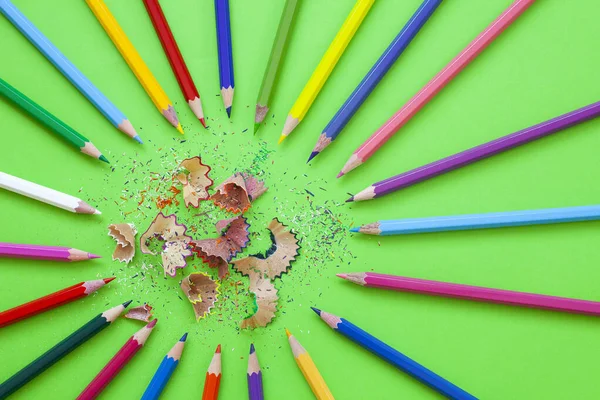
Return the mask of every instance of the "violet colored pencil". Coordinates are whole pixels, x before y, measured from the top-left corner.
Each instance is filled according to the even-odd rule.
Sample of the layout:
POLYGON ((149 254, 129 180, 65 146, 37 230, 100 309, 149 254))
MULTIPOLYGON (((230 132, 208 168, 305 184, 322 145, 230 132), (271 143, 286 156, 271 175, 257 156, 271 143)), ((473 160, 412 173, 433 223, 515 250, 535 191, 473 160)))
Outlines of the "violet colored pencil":
POLYGON ((22 244, 4 243, 0 242, 0 257, 22 258, 29 259, 41 260, 62 261, 66 262, 79 261, 100 258, 100 256, 73 248, 49 246, 26 244, 22 244))
POLYGON ((459 168, 541 138, 545 137, 562 130, 600 116, 600 101, 517 132, 483 144, 420 167, 373 184, 350 198, 347 202, 368 200, 379 197, 410 186, 417 183, 459 168))
POLYGON ((231 112, 235 86, 234 79, 232 45, 232 41, 230 23, 230 19, 229 0, 214 0, 217 34, 218 57, 221 92, 222 99, 229 118, 231 116, 231 112))
POLYGON ((254 346, 255 345, 251 344, 248 362, 247 379, 248 384, 248 388, 249 400, 264 400, 263 388, 262 379, 262 373, 258 361, 254 346))
POLYGON ((519 306, 590 315, 600 316, 600 302, 575 299, 490 288, 405 277, 366 272, 360 273, 336 274, 341 278, 362 286, 400 291, 411 292, 439 296, 519 306))
POLYGON ((133 335, 89 384, 77 398, 77 400, 89 400, 97 398, 104 389, 143 346, 147 340, 158 320, 154 319, 144 327, 133 335))

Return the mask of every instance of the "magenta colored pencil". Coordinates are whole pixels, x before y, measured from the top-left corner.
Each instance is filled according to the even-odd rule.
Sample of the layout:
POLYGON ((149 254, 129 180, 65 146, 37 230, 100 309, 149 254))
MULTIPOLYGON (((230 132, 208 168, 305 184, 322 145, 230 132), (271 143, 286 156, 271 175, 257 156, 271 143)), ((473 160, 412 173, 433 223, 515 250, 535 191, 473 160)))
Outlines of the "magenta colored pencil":
POLYGON ((24 258, 29 259, 41 260, 62 261, 67 262, 87 260, 96 258, 100 258, 100 256, 73 248, 24 244, 4 243, 0 242, 0 257, 24 258))
POLYGON ((157 319, 154 319, 144 327, 133 335, 98 374, 77 398, 77 400, 88 400, 95 399, 133 357, 143 346, 148 338, 157 322, 157 319))
POLYGON ((600 316, 600 302, 575 299, 498 289, 473 286, 397 276, 367 272, 362 273, 337 274, 337 276, 344 279, 362 286, 425 294, 487 302, 520 306, 581 314, 600 316))

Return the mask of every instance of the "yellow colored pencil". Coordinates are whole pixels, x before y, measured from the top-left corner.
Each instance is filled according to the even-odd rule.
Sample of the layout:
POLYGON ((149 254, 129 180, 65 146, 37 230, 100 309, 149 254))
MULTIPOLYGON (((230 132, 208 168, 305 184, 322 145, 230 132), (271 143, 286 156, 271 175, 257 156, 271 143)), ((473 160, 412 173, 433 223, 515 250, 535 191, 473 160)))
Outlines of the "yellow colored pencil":
POLYGON ((167 120, 182 134, 184 133, 172 103, 152 73, 135 48, 106 5, 103 0, 86 0, 86 2, 100 23, 131 69, 155 105, 167 120))
POLYGON ((322 377, 313 361, 307 352, 293 335, 286 329, 286 334, 296 362, 312 390, 317 400, 335 400, 327 385, 322 377))
POLYGON ((279 140, 280 144, 291 133, 305 116, 310 108, 356 32, 371 8, 375 0, 357 0, 357 1, 347 18, 307 83, 289 113, 279 140))

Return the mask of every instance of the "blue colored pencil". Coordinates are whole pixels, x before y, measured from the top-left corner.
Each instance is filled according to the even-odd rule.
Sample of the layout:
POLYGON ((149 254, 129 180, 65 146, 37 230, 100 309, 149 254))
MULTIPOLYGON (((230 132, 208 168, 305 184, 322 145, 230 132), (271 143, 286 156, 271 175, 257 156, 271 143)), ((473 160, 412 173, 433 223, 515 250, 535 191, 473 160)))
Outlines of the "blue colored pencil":
POLYGON ((159 398, 161 394, 179 363, 184 347, 187 336, 186 332, 164 358, 145 391, 141 399, 142 400, 155 400, 159 398))
POLYGON ((574 222, 596 220, 600 220, 600 205, 517 211, 435 217, 380 221, 351 229, 352 232, 358 232, 371 235, 398 235, 420 233, 478 229, 521 226, 529 225, 574 222))
POLYGON ((455 400, 477 400, 477 398, 451 383, 418 363, 346 320, 313 307, 311 307, 315 313, 320 316, 323 321, 333 329, 406 373, 450 399, 455 400))
POLYGON ((81 71, 64 56, 56 46, 51 43, 49 39, 8 0, 0 0, 0 10, 9 21, 43 54, 76 88, 117 128, 140 143, 142 143, 133 126, 127 118, 89 79, 85 77, 81 71))
POLYGON ((249 400, 264 400, 263 386, 262 379, 262 374, 255 350, 254 345, 251 343, 248 362, 247 376, 248 390, 249 400))
POLYGON ((334 141, 357 111, 404 51, 440 4, 443 0, 425 0, 395 38, 356 88, 348 98, 325 128, 323 132, 320 136, 307 162, 309 162, 334 141))
POLYGON ((221 94, 228 116, 231 117, 231 111, 234 93, 234 74, 233 65, 232 42, 230 24, 229 0, 215 0, 215 11, 217 35, 218 58, 221 89, 221 94))

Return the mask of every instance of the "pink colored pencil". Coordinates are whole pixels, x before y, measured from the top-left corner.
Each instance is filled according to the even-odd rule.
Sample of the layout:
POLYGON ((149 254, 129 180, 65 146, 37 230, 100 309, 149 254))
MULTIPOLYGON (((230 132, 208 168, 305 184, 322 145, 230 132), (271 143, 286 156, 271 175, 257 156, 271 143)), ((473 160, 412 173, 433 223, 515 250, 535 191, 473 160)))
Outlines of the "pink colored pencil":
POLYGON ((98 374, 77 398, 77 400, 88 400, 95 399, 133 357, 143 346, 148 338, 157 322, 157 319, 154 319, 144 327, 133 335, 98 374))
POLYGON ((397 276, 367 272, 360 273, 337 274, 337 276, 344 279, 362 286, 385 289, 464 299, 478 301, 512 305, 574 313, 600 316, 600 302, 575 299, 498 289, 473 286, 397 276))
POLYGON ((517 0, 507 9, 424 87, 352 154, 338 175, 338 178, 361 165, 368 159, 388 140, 401 128, 456 76, 524 12, 536 0, 517 0))
POLYGON ((100 258, 100 256, 73 248, 24 244, 4 243, 0 242, 0 257, 24 258, 29 259, 41 260, 62 261, 66 262, 79 261, 100 258))

